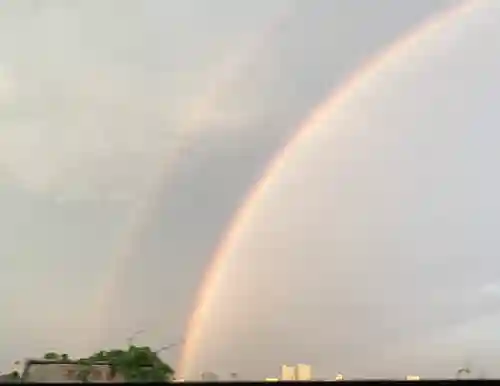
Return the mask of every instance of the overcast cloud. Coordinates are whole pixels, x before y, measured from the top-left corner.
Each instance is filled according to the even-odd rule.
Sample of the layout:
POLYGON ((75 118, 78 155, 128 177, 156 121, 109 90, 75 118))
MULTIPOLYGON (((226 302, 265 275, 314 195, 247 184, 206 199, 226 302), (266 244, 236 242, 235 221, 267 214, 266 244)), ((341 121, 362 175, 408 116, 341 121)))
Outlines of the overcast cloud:
MULTIPOLYGON (((403 376, 411 372, 430 377, 449 377, 469 359, 492 376, 499 373, 495 366, 498 334, 494 329, 484 330, 500 312, 495 290, 500 268, 496 262, 499 186, 493 177, 498 163, 496 123, 499 115, 490 102, 496 100, 499 80, 492 76, 500 61, 498 41, 490 41, 487 51, 480 42, 497 33, 500 10, 494 3, 485 3, 473 11, 444 25, 440 31, 424 38, 358 88, 341 110, 325 120, 290 151, 229 247, 214 296, 209 299, 209 311, 202 326, 200 349, 194 350, 202 367, 222 368, 229 365, 255 374, 276 361, 296 363, 308 358, 320 377, 339 370, 350 376, 403 376)), ((196 367, 195 358, 188 365, 196 367)))
MULTIPOLYGON (((137 329, 147 329, 141 341, 158 346, 181 338, 201 276, 234 211, 271 159, 308 113, 364 61, 431 14, 455 2, 434 0, 403 2, 398 0, 362 1, 237 1, 232 0, 126 1, 11 1, 0 5, 0 206, 2 307, 0 362, 6 369, 15 360, 54 349, 78 355, 91 348, 123 343, 137 329), (107 287, 105 309, 99 308, 96 291, 107 287), (119 268, 112 259, 125 244, 127 248, 119 268)), ((364 141, 333 142, 328 135, 297 173, 300 184, 292 192, 277 190, 265 206, 270 229, 281 228, 280 237, 263 237, 259 222, 246 231, 247 242, 267 246, 255 251, 244 245, 234 249, 250 272, 231 291, 248 288, 257 299, 261 270, 276 272, 267 278, 279 278, 282 298, 271 298, 267 304, 248 303, 249 315, 216 320, 235 329, 218 341, 223 347, 217 357, 199 365, 224 374, 237 370, 249 378, 275 374, 282 361, 312 362, 321 374, 330 375, 339 369, 333 360, 355 373, 360 352, 393 339, 368 328, 361 348, 355 339, 346 350, 343 324, 363 327, 358 313, 346 314, 337 325, 337 297, 327 296, 315 273, 348 271, 352 264, 330 265, 326 256, 362 257, 369 251, 394 259, 410 250, 416 261, 432 260, 428 251, 439 246, 442 256, 450 255, 450 239, 465 240, 453 249, 461 256, 451 269, 443 256, 442 264, 454 279, 442 292, 443 299, 457 293, 474 306, 495 313, 496 285, 493 238, 495 225, 493 205, 494 187, 479 170, 497 161, 493 152, 468 153, 468 145, 492 148, 497 140, 493 129, 497 61, 496 30, 492 22, 481 28, 472 23, 447 57, 424 63, 425 71, 384 82, 371 89, 370 127, 354 122, 364 141), (450 221, 464 223, 459 233, 437 239, 430 216, 440 211, 424 205, 414 175, 441 165, 438 149, 452 137, 455 129, 463 133, 450 163, 428 177, 437 179, 449 169, 462 170, 439 197, 457 196, 450 221), (416 192, 403 200, 395 194, 387 202, 402 202, 396 209, 374 205, 362 193, 371 190, 376 175, 388 191, 406 182, 416 192), (412 141, 428 144, 438 155, 404 173, 400 158, 420 152, 412 141), (412 224, 402 227, 398 246, 387 242, 384 251, 369 243, 390 238, 384 228, 395 232, 404 217, 412 224), (320 318, 295 312, 293 304, 299 298, 304 307, 328 309, 320 318), (370 212, 377 232, 358 229, 361 214, 370 212), (473 261, 482 263, 468 289, 455 283, 467 280, 473 261), (377 138, 397 143, 383 159, 377 138), (244 319, 247 338, 261 347, 256 349, 236 333, 244 319), (238 342, 238 355, 228 357, 223 345, 238 342), (464 218, 474 218, 478 235, 473 239, 464 218), (333 235, 304 230, 309 226, 336 230, 333 235), (466 189, 466 177, 482 188, 474 192, 466 189), (344 160, 340 169, 329 166, 357 154, 362 161, 344 160), (310 271, 313 279, 300 275, 305 284, 296 285, 297 274, 310 271), (421 232, 421 238, 411 239, 410 225, 421 232), (266 262, 250 268, 244 261, 252 259, 266 262), (488 299, 478 307, 472 292, 488 299), (434 109, 442 100, 453 97, 455 102, 434 109), (482 207, 464 205, 481 197, 482 207), (281 301, 291 306, 274 313, 281 301), (345 186, 343 193, 325 186, 345 186), (297 202, 315 203, 303 206, 298 215, 297 202), (483 244, 474 261, 469 256, 483 244), (492 40, 487 50, 479 43, 492 40), (266 319, 254 316, 266 310, 266 319)), ((391 323, 414 333, 448 326, 448 318, 408 318, 391 323)), ((475 323, 450 311, 451 322, 462 324, 472 331, 475 323)), ((407 282, 400 278, 382 288, 390 292, 407 282)), ((416 290, 401 291, 401 300, 419 296, 416 290)), ((369 107, 352 102, 355 116, 369 107)), ((175 363, 178 352, 174 350, 165 357, 175 363)), ((428 371, 430 363, 416 365, 417 371, 428 371)), ((377 302, 360 311, 365 316, 377 302)), ((427 280, 442 280, 438 272, 427 280)), ((211 352, 205 346, 198 355, 211 352)))

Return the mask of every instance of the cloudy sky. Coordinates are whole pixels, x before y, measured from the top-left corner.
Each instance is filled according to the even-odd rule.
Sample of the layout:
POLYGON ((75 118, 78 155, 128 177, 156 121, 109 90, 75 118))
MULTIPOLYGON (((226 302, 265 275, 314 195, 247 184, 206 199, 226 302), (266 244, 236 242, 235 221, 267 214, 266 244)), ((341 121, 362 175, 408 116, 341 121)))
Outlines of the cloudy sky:
MULTIPOLYGON (((122 345, 136 330, 147 330, 136 340, 159 347, 182 339, 202 276, 235 212, 270 161, 313 110, 367 60, 432 15, 458 1, 267 0, 247 2, 230 0, 128 1, 7 1, 0 2, 0 175, 1 285, 0 364, 7 369, 14 360, 56 349, 76 356, 107 346, 122 345)), ((284 166, 252 207, 252 217, 238 231, 226 254, 227 263, 210 300, 211 309, 200 328, 201 337, 188 361, 191 374, 208 369, 224 374, 235 371, 250 379, 276 374, 282 362, 311 362, 320 376, 331 376, 340 370, 358 376, 400 376, 408 371, 447 377, 467 360, 493 376, 500 349, 495 348, 500 265, 496 262, 499 188, 495 180, 498 109, 494 105, 500 85, 495 73, 500 61, 498 35, 499 8, 485 1, 467 15, 456 18, 375 75, 346 102, 341 114, 334 114, 290 153, 284 166)), ((173 349, 165 358, 177 363, 180 350, 173 349)))

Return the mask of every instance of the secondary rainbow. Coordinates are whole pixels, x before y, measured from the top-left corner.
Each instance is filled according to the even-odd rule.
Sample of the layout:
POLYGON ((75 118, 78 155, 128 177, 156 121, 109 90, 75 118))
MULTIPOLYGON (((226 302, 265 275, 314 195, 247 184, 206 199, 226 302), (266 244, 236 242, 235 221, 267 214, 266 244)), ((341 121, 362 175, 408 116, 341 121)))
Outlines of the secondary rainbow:
MULTIPOLYGON (((87 339, 87 351, 100 344, 106 332, 104 328, 108 325, 109 309, 118 299, 119 280, 128 260, 136 253, 148 230, 148 224, 162 201, 161 197, 165 191, 165 187, 170 181, 175 165, 192 145, 194 139, 205 126, 213 111, 221 101, 231 98, 235 91, 235 86, 245 73, 245 69, 253 63, 261 55, 263 51, 270 48, 274 37, 295 12, 295 8, 289 4, 270 17, 269 21, 263 30, 258 32, 236 50, 229 53, 216 68, 209 80, 205 92, 200 93, 189 110, 184 123, 177 129, 178 137, 177 146, 166 155, 161 165, 157 168, 157 172, 150 180, 144 196, 140 198, 132 209, 119 238, 116 249, 107 263, 106 273, 102 275, 103 280, 97 287, 94 295, 90 300, 92 319, 88 322, 94 329, 94 335, 87 339)), ((141 326, 149 331, 156 329, 149 326, 141 326)))
POLYGON ((478 0, 461 3, 448 8, 432 16, 397 40, 379 54, 368 61, 350 76, 339 89, 334 91, 326 100, 313 109, 307 117, 298 127, 295 133, 287 143, 273 159, 260 179, 252 188, 243 203, 235 213, 226 233, 218 246, 202 281, 195 303, 194 307, 187 324, 184 344, 179 363, 179 376, 187 379, 192 371, 189 360, 196 352, 201 336, 201 327, 206 315, 208 305, 214 294, 214 288, 218 278, 218 274, 235 242, 236 237, 249 222, 250 215, 268 188, 269 184, 285 165, 288 156, 302 139, 334 114, 342 109, 345 103, 358 91, 361 86, 365 86, 380 71, 396 61, 424 39, 442 31, 447 24, 463 17, 471 12, 481 2, 478 0))

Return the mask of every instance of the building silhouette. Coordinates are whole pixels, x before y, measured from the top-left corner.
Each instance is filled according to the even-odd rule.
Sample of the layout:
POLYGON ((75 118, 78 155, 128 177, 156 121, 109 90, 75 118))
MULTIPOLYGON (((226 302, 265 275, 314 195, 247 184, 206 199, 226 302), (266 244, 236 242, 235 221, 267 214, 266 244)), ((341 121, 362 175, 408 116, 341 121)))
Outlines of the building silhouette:
MULTIPOLYGON (((53 382, 55 383, 62 382, 66 383, 71 382, 76 382, 81 383, 80 374, 86 368, 76 361, 66 360, 67 361, 57 360, 44 360, 31 359, 26 361, 23 373, 21 377, 23 382, 53 382)), ((120 383, 126 381, 121 374, 113 373, 110 363, 104 362, 95 363, 90 366, 90 373, 88 377, 88 382, 97 382, 101 383, 116 382, 120 383)))

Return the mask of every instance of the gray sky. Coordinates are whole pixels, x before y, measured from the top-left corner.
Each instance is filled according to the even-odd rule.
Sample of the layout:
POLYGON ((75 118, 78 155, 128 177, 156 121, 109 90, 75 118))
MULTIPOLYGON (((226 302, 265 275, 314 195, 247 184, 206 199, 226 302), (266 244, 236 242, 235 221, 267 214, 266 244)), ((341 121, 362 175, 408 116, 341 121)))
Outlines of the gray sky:
MULTIPOLYGON (((0 364, 7 369, 14 360, 54 349, 78 355, 105 345, 120 345, 137 329, 149 330, 137 340, 157 346, 181 339, 201 276, 237 207, 273 157, 308 113, 364 61, 425 18, 454 1, 345 0, 271 1, 198 0, 160 1, 11 1, 0 2, 0 94, 1 112, 0 158, 1 304, 5 310, 0 327, 0 364)), ((495 131, 498 54, 498 8, 477 14, 439 36, 429 52, 422 50, 381 75, 336 118, 307 143, 297 147, 287 166, 255 209, 256 216, 230 252, 229 275, 220 286, 225 293, 213 300, 213 313, 204 326, 204 339, 192 361, 194 370, 237 371, 249 379, 275 374, 281 362, 311 362, 319 375, 330 376, 339 370, 358 375, 451 374, 466 357, 489 369, 500 353, 493 348, 498 272, 495 261, 498 187, 492 179, 497 138, 495 131)), ((176 363, 177 350, 166 357, 176 363)))

